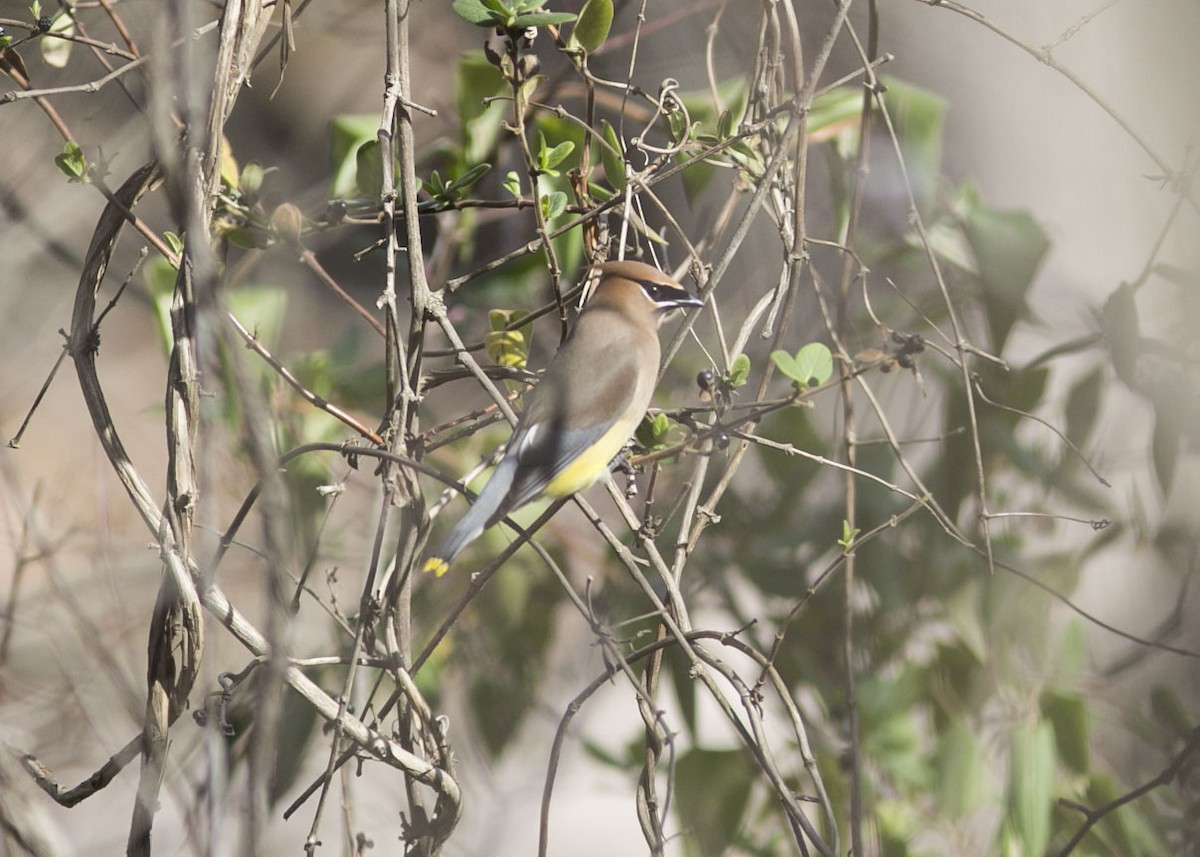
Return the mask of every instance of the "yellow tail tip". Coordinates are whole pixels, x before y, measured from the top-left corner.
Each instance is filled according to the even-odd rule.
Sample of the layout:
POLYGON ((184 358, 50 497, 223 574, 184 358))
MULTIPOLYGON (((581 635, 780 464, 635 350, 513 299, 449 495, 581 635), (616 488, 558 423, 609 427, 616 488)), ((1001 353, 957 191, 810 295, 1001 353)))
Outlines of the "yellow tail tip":
POLYGON ((423 573, 431 573, 438 577, 443 576, 449 569, 449 563, 444 559, 437 557, 428 557, 423 566, 423 573))

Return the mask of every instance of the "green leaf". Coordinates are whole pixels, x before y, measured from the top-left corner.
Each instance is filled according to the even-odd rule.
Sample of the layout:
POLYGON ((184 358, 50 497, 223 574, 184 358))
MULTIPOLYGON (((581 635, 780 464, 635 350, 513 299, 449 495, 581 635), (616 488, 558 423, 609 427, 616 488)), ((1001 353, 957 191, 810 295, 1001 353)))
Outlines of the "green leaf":
POLYGON ((577 16, 572 13, 537 12, 519 15, 510 23, 510 29, 521 29, 530 27, 552 25, 568 23, 576 20, 577 16))
POLYGON ((494 26, 497 20, 496 13, 490 10, 479 0, 454 0, 452 7, 455 12, 467 22, 478 26, 489 27, 494 26))
POLYGON ((555 191, 541 197, 541 206, 543 215, 546 220, 550 221, 556 218, 564 212, 568 203, 568 199, 566 194, 560 191, 555 191))
POLYGON ((613 126, 606 120, 601 120, 601 134, 604 140, 608 145, 599 146, 601 162, 604 168, 605 177, 610 185, 619 192, 625 188, 625 171, 624 150, 621 142, 613 126))
POLYGON ((802 389, 823 384, 832 376, 833 368, 832 355, 828 347, 820 343, 809 343, 801 348, 794 356, 782 350, 774 351, 770 356, 783 374, 794 381, 802 389))
POLYGON ((580 12, 579 16, 570 38, 570 46, 578 46, 590 55, 605 42, 610 30, 614 13, 612 0, 587 0, 580 12))
POLYGON ((671 421, 664 412, 654 415, 647 413, 639 424, 636 433, 637 442, 646 449, 652 451, 663 448, 668 445, 668 436, 671 426, 671 421))
POLYGON ((746 383, 751 366, 750 359, 743 353, 739 353, 732 362, 729 373, 726 380, 731 388, 737 388, 742 386, 746 383))
POLYGON ((771 353, 770 357, 782 374, 795 381, 800 382, 800 371, 793 356, 788 352, 784 350, 776 350, 771 353))
MULTIPOLYGON (((530 323, 520 324, 530 314, 523 310, 508 310, 492 309, 488 314, 490 331, 485 335, 485 348, 491 360, 497 364, 509 368, 524 369, 527 365, 532 332, 530 323)), ((506 388, 515 393, 521 389, 522 383, 516 379, 505 379, 506 388)))
POLYGON ((460 177, 452 181, 445 189, 446 195, 455 194, 458 192, 469 188, 491 169, 491 164, 485 163, 481 163, 472 167, 460 177))
POLYGON ((802 384, 818 386, 829 380, 833 372, 833 364, 832 355, 828 347, 823 344, 814 342, 804 346, 796 353, 796 363, 799 371, 802 375, 802 384))
POLYGON ((509 171, 506 176, 503 182, 503 186, 516 198, 520 199, 522 192, 520 175, 515 171, 509 171))
POLYGON ((69 141, 65 144, 63 152, 55 157, 55 163, 72 183, 84 182, 88 171, 88 163, 78 144, 73 141, 69 141))
POLYGON ((571 141, 563 141, 548 151, 544 149, 545 141, 543 137, 543 148, 539 153, 539 157, 543 171, 550 175, 559 175, 552 170, 563 162, 574 150, 575 144, 571 141))
MULTIPOLYGON (((44 62, 48 65, 55 68, 63 68, 67 66, 74 43, 69 39, 43 36, 40 40, 39 47, 44 62)), ((55 17, 48 32, 52 34, 60 34, 66 36, 73 36, 76 31, 75 19, 65 12, 60 12, 55 17)))

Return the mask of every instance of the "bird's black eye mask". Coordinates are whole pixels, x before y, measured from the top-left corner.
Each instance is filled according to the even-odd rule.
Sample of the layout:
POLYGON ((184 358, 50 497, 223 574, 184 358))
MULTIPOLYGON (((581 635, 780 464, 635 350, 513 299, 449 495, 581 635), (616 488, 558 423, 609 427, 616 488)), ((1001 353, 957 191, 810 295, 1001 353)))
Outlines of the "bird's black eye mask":
POLYGON ((652 302, 662 304, 670 304, 679 300, 681 296, 687 294, 675 286, 660 283, 650 280, 639 279, 637 281, 652 302))

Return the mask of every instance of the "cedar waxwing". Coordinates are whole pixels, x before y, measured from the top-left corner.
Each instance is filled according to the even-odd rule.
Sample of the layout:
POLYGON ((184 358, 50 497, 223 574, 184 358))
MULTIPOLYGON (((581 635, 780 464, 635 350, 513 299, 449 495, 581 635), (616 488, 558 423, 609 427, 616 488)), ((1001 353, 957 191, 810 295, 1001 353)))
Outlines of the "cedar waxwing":
POLYGON ((571 332, 538 383, 526 396, 524 408, 501 460, 475 502, 424 564, 424 570, 440 576, 471 541, 512 511, 543 494, 562 498, 594 484, 632 435, 649 406, 660 363, 659 325, 671 309, 704 305, 661 271, 640 262, 608 262, 600 266, 599 280, 571 332))

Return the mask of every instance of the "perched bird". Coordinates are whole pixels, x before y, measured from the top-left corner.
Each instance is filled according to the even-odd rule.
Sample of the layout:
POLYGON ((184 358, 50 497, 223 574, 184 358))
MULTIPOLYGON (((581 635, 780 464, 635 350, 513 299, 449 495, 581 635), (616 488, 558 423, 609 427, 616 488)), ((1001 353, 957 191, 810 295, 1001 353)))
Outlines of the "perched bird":
POLYGON ((564 497, 581 490, 598 480, 638 426, 650 403, 660 362, 659 326, 671 309, 703 306, 702 302, 656 268, 636 261, 608 262, 599 268, 599 281, 585 304, 573 329, 533 390, 526 395, 522 414, 499 464, 471 507, 425 561, 423 570, 440 576, 468 544, 510 512, 542 495, 564 497))

